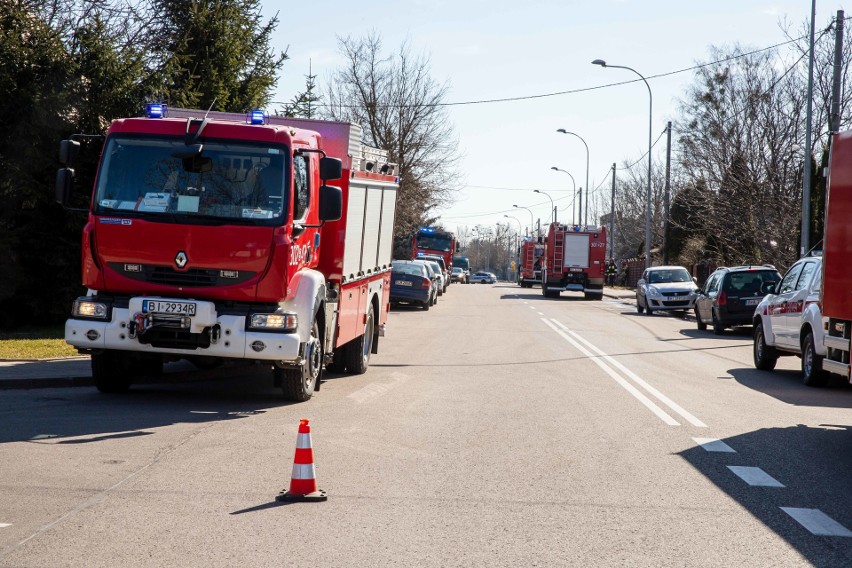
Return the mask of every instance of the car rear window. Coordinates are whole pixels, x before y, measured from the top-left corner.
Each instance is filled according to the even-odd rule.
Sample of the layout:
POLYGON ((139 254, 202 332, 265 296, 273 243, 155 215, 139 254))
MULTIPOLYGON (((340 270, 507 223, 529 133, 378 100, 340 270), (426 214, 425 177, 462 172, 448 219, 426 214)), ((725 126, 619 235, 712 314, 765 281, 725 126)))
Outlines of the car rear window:
POLYGON ((423 269, 422 265, 406 264, 394 264, 391 270, 395 273, 399 273, 417 276, 424 276, 423 269))
POLYGON ((746 294, 759 292, 764 282, 778 282, 781 278, 776 272, 765 270, 763 271, 755 271, 733 272, 729 273, 727 278, 724 283, 723 289, 726 293, 731 294, 742 293, 746 294))

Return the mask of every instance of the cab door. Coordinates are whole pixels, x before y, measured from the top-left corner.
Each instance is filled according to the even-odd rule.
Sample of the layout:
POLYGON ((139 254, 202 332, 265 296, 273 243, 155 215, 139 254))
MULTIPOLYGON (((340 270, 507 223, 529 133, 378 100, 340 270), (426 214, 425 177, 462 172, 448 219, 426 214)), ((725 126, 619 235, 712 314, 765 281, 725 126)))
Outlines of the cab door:
POLYGON ((788 314, 797 291, 797 284, 803 268, 804 263, 796 263, 785 274, 778 288, 777 294, 773 297, 769 309, 769 316, 776 344, 788 348, 798 348, 791 334, 790 321, 788 314))
POLYGON ((697 316, 700 321, 706 324, 712 322, 712 311, 714 300, 718 293, 719 289, 719 283, 723 275, 722 273, 712 274, 701 290, 696 300, 696 306, 697 316))
POLYGON ((789 334, 790 342, 793 347, 800 347, 800 333, 804 308, 810 292, 810 287, 811 281, 816 271, 817 265, 817 261, 807 261, 801 263, 802 268, 797 279, 794 287, 787 302, 785 328, 789 334))

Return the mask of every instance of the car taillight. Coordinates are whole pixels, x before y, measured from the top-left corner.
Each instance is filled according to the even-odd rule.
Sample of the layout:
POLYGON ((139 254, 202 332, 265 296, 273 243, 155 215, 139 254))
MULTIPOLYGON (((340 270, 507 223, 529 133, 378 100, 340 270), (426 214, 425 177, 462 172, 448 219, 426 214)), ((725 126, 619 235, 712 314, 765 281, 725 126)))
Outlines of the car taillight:
POLYGON ((432 283, 431 282, 429 279, 423 279, 422 281, 421 288, 426 289, 430 288, 432 283))
POLYGON ((719 293, 719 294, 717 298, 717 302, 719 306, 723 306, 726 305, 727 301, 727 296, 725 291, 724 290, 719 293))

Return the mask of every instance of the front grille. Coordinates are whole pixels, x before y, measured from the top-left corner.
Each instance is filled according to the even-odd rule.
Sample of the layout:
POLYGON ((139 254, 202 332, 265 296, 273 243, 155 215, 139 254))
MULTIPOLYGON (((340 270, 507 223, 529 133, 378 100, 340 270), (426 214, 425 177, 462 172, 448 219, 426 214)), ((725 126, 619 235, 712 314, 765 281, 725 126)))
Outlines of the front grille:
POLYGON ((662 292, 662 295, 666 297, 684 297, 689 295, 689 291, 675 291, 673 292, 662 292))
POLYGON ((205 349, 210 347, 210 339, 209 328, 206 328, 202 333, 198 334, 166 328, 158 327, 154 327, 139 336, 139 343, 148 344, 154 347, 161 348, 186 349, 187 350, 205 349))
POLYGON ((178 271, 169 267, 159 266, 155 266, 148 274, 146 280, 151 283, 174 286, 188 286, 207 287, 216 285, 218 275, 218 271, 202 269, 190 269, 183 271, 178 271))
POLYGON ((171 266, 136 264, 112 262, 108 266, 123 276, 139 281, 167 286, 182 287, 206 287, 235 285, 249 280, 255 276, 255 272, 245 271, 193 268, 182 270, 177 270, 171 266), (229 277, 223 277, 222 273, 227 273, 229 277))
POLYGON ((689 305, 689 301, 665 301, 661 303, 666 307, 685 307, 689 305))

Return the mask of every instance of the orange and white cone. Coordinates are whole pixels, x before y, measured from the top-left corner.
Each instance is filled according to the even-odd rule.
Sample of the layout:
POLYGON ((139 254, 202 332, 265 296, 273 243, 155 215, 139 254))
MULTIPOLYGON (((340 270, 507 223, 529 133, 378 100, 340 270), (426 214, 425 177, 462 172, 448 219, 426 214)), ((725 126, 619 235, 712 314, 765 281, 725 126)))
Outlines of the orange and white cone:
POLYGON ((283 491, 276 497, 276 501, 327 501, 326 491, 318 490, 315 475, 314 464, 310 433, 309 419, 301 419, 298 433, 290 486, 288 491, 283 491))

